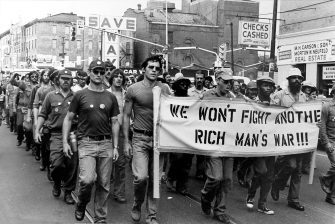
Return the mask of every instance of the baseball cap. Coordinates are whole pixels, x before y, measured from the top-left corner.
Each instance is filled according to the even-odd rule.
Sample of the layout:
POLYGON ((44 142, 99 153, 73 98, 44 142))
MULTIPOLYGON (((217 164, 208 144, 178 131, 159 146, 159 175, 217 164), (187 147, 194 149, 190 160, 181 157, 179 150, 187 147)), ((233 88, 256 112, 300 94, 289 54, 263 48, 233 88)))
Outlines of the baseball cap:
POLYGON ((59 71, 59 76, 62 77, 68 78, 72 78, 72 74, 70 70, 66 69, 62 70, 59 71))
POLYGON ((303 78, 303 77, 301 73, 300 69, 296 68, 290 68, 288 73, 287 80, 289 77, 296 76, 303 78))
POLYGON ((215 77, 216 79, 221 78, 224 80, 232 80, 233 78, 232 74, 232 70, 229 68, 223 68, 219 70, 220 71, 215 72, 215 77))
POLYGON ((79 72, 78 70, 76 75, 77 77, 75 78, 86 78, 88 76, 86 72, 84 71, 79 70, 79 72))
POLYGON ((95 68, 101 68, 105 69, 105 67, 106 67, 104 62, 98 59, 97 60, 93 60, 90 64, 89 66, 89 70, 91 70, 95 68))

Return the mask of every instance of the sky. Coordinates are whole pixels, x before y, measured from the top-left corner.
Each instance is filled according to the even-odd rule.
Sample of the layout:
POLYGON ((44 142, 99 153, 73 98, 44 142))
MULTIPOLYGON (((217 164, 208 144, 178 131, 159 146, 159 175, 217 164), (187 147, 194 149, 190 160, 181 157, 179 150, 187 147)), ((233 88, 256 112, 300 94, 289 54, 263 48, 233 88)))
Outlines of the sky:
MULTIPOLYGON (((72 12, 78 15, 83 16, 94 14, 120 16, 129 8, 137 9, 137 4, 141 4, 144 9, 147 4, 147 0, 0 0, 0 34, 10 29, 11 24, 21 23, 23 25, 37 18, 40 19, 46 17, 51 14, 52 15, 60 13, 68 13, 72 12)), ((272 13, 272 6, 273 0, 258 0, 260 3, 260 13, 272 13)), ((181 9, 181 0, 168 0, 168 2, 174 2, 177 9, 181 9)), ((263 15, 267 17, 272 15, 263 15)))

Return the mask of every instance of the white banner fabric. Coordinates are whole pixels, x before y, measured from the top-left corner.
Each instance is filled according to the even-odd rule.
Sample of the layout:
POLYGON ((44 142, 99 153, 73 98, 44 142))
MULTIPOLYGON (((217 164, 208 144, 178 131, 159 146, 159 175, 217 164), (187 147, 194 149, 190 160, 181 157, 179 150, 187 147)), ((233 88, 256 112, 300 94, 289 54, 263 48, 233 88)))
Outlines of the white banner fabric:
POLYGON ((160 152, 174 152, 198 154, 217 156, 246 157, 273 156, 280 155, 304 153, 315 150, 317 146, 319 129, 317 125, 320 122, 322 102, 318 101, 313 101, 305 103, 296 103, 291 108, 287 108, 276 106, 268 106, 261 104, 248 102, 217 98, 200 99, 192 97, 178 97, 159 95, 159 91, 154 91, 155 99, 159 99, 154 102, 154 115, 158 117, 154 119, 155 131, 155 148, 160 152))

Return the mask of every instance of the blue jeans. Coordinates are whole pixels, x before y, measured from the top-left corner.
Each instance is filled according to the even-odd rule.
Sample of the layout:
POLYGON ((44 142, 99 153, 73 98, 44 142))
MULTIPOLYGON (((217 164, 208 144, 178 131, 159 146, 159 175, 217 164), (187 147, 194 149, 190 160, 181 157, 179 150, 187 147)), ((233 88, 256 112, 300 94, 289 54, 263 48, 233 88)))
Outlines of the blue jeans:
POLYGON ((94 205, 95 221, 102 221, 106 220, 107 214, 107 201, 109 193, 110 187, 110 180, 112 168, 113 146, 111 140, 94 141, 90 141, 82 139, 78 141, 79 164, 79 188, 78 197, 80 206, 86 205, 90 201, 92 188, 95 182, 96 188, 94 200, 94 205))
POLYGON ((124 139, 123 134, 120 134, 119 136, 118 147, 119 145, 118 151, 119 155, 118 159, 114 162, 113 167, 113 171, 111 176, 111 180, 114 184, 114 188, 113 195, 115 198, 122 197, 124 198, 126 196, 125 193, 126 172, 126 167, 127 161, 126 157, 124 153, 124 139))
MULTIPOLYGON (((146 195, 146 207, 148 215, 148 218, 156 217, 158 200, 153 198, 153 137, 138 133, 134 132, 132 146, 133 144, 133 149, 132 168, 134 179, 133 183, 134 185, 134 206, 139 208, 143 204, 146 195)), ((160 156, 160 168, 159 172, 161 173, 163 166, 163 156, 160 156)))

